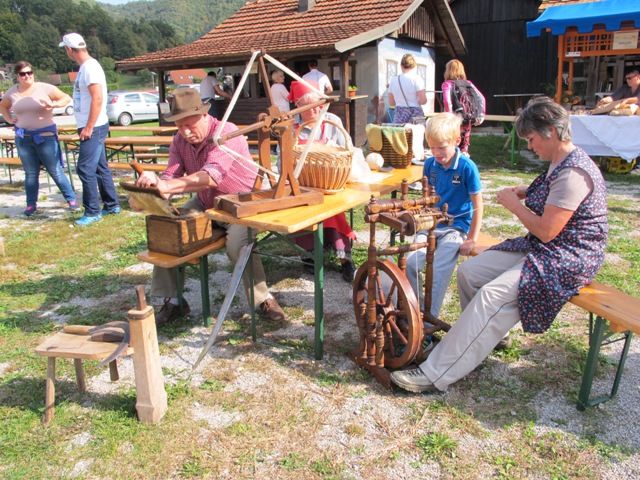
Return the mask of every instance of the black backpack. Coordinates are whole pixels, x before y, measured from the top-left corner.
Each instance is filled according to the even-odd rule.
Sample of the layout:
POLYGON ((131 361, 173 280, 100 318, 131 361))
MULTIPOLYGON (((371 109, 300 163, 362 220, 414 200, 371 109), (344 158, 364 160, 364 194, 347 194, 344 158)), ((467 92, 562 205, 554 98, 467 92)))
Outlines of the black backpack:
POLYGON ((468 80, 454 80, 452 99, 452 104, 453 112, 461 116, 464 123, 468 123, 472 125, 479 125, 484 121, 485 109, 485 99, 482 95, 468 80))

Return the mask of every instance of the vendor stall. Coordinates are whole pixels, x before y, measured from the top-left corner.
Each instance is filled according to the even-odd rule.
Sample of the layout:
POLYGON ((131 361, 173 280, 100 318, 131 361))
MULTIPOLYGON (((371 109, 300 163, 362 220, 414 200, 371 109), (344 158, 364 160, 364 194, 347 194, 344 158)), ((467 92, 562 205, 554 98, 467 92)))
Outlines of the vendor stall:
POLYGON ((575 3, 547 8, 537 20, 527 23, 527 37, 540 36, 543 31, 549 31, 554 35, 558 35, 558 73, 556 81, 555 100, 560 103, 579 103, 586 99, 587 105, 595 104, 596 92, 610 91, 623 83, 624 69, 632 65, 640 65, 639 29, 640 25, 640 2, 625 0, 603 0, 590 3, 575 3), (580 78, 576 76, 576 68, 580 69, 580 78))

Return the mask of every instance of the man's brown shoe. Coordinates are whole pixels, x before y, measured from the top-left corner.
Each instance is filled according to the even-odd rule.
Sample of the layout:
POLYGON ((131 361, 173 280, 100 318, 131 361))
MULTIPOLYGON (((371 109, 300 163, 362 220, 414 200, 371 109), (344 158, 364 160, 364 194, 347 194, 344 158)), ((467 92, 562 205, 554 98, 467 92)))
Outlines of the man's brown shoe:
POLYGON ((276 300, 276 299, 271 297, 266 300, 259 306, 259 310, 262 315, 266 316, 269 320, 276 321, 282 321, 286 318, 284 312, 276 300))
POLYGON ((171 303, 169 299, 165 299, 164 303, 158 312, 155 317, 156 323, 157 325, 161 325, 170 322, 174 321, 179 318, 190 315, 190 308, 187 302, 183 300, 183 311, 181 311, 179 305, 175 305, 171 303))

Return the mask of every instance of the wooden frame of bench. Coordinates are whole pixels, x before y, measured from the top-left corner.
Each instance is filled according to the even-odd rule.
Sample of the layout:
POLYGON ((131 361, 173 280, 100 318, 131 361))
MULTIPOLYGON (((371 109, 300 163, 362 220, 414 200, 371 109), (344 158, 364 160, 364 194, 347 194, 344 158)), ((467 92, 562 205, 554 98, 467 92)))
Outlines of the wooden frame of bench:
MULTIPOLYGON (((586 310, 589 314, 589 348, 583 372, 581 385, 578 395, 577 408, 581 411, 609 400, 614 397, 617 393, 631 341, 633 333, 640 334, 640 299, 626 294, 612 287, 597 282, 593 282, 579 290, 579 294, 571 298, 569 302, 586 310), (609 393, 590 398, 594 377, 597 369, 599 352, 602 346, 621 341, 625 341, 617 364, 616 371, 612 387, 609 393)), ((484 233, 480 233, 472 255, 476 255, 496 244, 500 241, 484 233)))

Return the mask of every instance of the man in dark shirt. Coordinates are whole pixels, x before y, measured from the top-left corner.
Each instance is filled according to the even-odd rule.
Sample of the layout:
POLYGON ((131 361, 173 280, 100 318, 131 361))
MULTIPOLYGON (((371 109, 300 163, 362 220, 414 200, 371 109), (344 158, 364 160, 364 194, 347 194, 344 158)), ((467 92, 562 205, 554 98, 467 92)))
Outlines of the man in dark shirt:
POLYGON ((640 103, 640 70, 635 67, 625 73, 625 81, 626 83, 614 91, 611 96, 604 97, 599 104, 604 105, 613 101, 633 97, 638 97, 638 103, 640 103))

